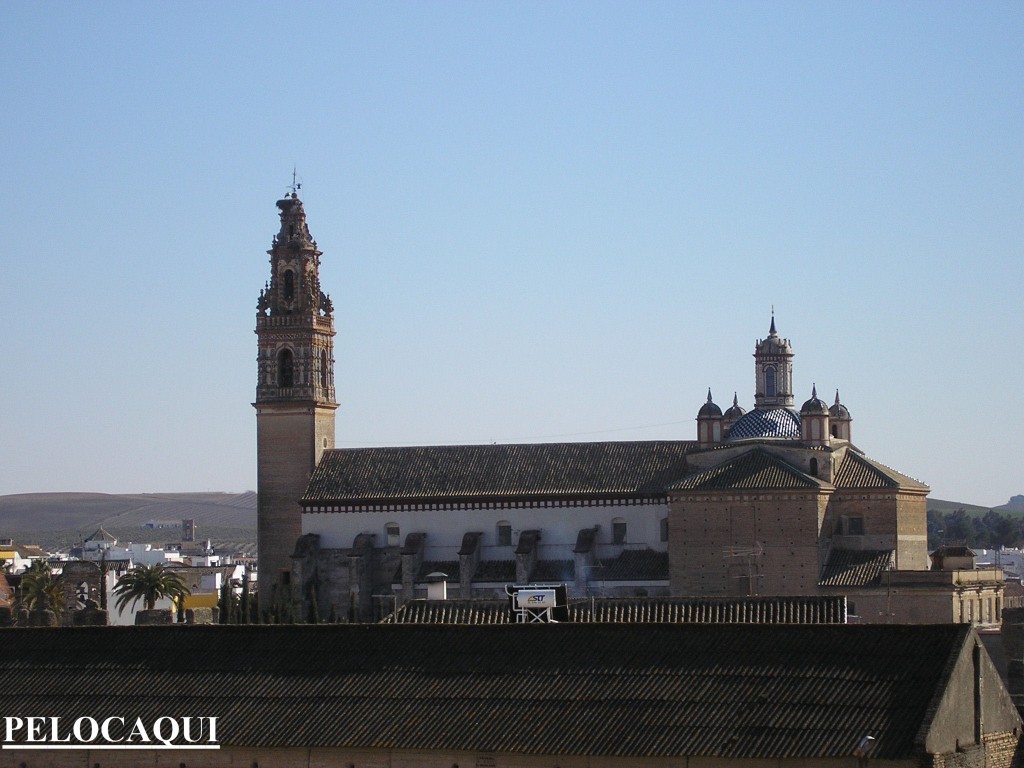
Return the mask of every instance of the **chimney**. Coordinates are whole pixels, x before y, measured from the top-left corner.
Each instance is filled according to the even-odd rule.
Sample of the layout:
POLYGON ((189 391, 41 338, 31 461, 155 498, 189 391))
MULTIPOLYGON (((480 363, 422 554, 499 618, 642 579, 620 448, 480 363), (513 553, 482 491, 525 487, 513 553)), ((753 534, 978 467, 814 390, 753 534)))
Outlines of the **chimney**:
POLYGON ((447 575, 440 572, 434 572, 429 574, 425 577, 427 584, 427 600, 447 600, 447 575))

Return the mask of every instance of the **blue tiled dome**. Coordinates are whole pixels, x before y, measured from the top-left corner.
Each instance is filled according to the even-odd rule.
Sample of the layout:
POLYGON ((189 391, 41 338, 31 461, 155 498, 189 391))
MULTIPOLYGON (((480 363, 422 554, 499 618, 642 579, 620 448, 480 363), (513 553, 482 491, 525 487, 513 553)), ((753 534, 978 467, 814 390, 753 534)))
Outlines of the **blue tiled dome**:
POLYGON ((727 440, 731 441, 752 438, 769 438, 800 439, 800 418, 797 412, 791 408, 776 407, 765 409, 755 409, 744 415, 731 426, 727 440))

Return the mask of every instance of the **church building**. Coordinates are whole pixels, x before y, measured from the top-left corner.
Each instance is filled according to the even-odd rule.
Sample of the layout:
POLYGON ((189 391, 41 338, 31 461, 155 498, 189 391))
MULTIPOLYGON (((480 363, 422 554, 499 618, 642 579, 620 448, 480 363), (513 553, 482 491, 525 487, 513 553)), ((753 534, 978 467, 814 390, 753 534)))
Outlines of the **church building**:
POLYGON ((354 621, 374 621, 411 599, 426 596, 428 581, 444 580, 450 593, 461 598, 503 596, 506 584, 565 583, 571 596, 846 596, 860 621, 999 623, 1003 578, 998 570, 949 569, 929 558, 926 536, 927 486, 867 456, 852 441, 852 416, 837 394, 831 407, 817 397, 816 387, 798 411, 794 405, 792 344, 777 333, 774 316, 767 336, 756 343, 754 406, 744 411, 737 395, 724 413, 709 394, 697 413, 696 440, 634 441, 336 449, 332 303, 319 284, 320 252, 310 234, 301 202, 294 191, 278 202, 281 225, 270 252, 271 276, 258 301, 257 424, 260 606, 286 594, 304 611, 314 600, 322 617, 331 612, 354 621))

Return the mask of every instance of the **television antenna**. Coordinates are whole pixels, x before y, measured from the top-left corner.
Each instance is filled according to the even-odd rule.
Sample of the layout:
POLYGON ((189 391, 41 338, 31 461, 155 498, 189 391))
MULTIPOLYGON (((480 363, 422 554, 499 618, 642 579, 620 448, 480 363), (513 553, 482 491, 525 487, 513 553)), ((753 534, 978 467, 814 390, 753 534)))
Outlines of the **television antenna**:
POLYGON ((755 559, 763 556, 764 550, 761 542, 755 541, 752 547, 745 547, 729 546, 723 547, 723 555, 724 559, 741 558, 746 558, 747 571, 745 575, 736 576, 737 579, 747 578, 749 596, 756 596, 758 592, 758 580, 763 579, 764 575, 755 564, 755 559))

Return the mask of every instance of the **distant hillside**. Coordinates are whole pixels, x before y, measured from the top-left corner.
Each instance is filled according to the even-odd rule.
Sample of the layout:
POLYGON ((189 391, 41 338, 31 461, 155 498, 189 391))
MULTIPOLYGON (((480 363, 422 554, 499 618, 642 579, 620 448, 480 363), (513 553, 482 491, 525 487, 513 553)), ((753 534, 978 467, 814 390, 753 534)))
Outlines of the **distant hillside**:
POLYGON ((254 550, 256 534, 256 492, 235 493, 195 493, 122 495, 79 493, 43 493, 0 496, 0 536, 8 536, 24 543, 36 543, 48 549, 68 549, 102 526, 122 542, 141 542, 159 545, 180 541, 182 519, 195 519, 197 539, 210 539, 224 548, 254 550))
POLYGON ((1021 497, 1014 497, 1009 503, 993 507, 987 507, 958 502, 947 501, 929 498, 927 504, 927 510, 947 514, 962 508, 970 516, 983 516, 990 511, 994 511, 1004 514, 1013 516, 1017 515, 1024 516, 1024 506, 1013 501, 1021 497))

